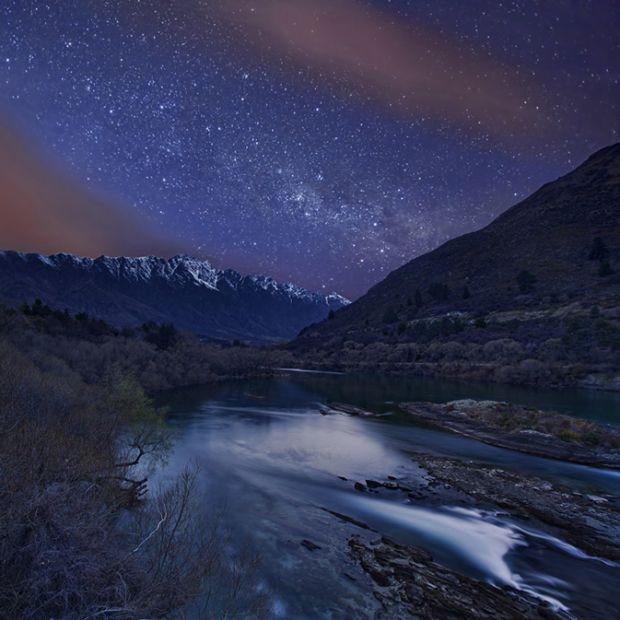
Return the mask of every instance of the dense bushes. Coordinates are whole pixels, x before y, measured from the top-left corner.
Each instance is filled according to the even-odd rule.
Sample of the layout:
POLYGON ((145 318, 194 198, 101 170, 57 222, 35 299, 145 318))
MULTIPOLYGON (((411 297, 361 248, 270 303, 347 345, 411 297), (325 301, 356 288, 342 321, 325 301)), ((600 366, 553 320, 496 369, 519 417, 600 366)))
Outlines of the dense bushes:
POLYGON ((532 273, 526 270, 521 270, 516 277, 516 281, 518 285, 520 292, 525 293, 530 293, 534 290, 537 279, 532 273))
POLYGON ((449 298, 450 294, 450 290, 446 284, 438 282, 434 282, 429 285, 428 290, 428 294, 436 301, 440 302, 445 301, 449 298))
POLYGON ((151 389, 246 371, 259 363, 258 355, 242 359, 238 350, 203 346, 196 340, 175 334, 174 342, 163 348, 135 335, 127 336, 86 316, 74 319, 36 303, 25 312, 3 311, 0 315, 0 618, 60 618, 161 618, 189 604, 200 606, 199 618, 233 617, 241 604, 249 610, 260 603, 255 594, 251 561, 227 558, 217 529, 194 501, 195 474, 187 472, 160 493, 148 486, 150 472, 166 454, 168 443, 160 411, 155 410, 140 384, 151 389), (199 371, 188 368, 199 360, 204 365, 199 371))
POLYGON ((86 316, 73 318, 67 314, 49 309, 32 311, 39 306, 36 302, 32 307, 25 306, 21 311, 0 308, 0 338, 10 343, 34 359, 57 358, 62 360, 88 384, 93 384, 112 372, 131 373, 142 387, 149 392, 180 386, 210 382, 216 380, 252 376, 268 373, 276 352, 266 349, 203 343, 194 335, 177 332, 172 325, 149 323, 137 330, 118 330, 99 320, 86 316))
POLYGON ((573 309, 566 317, 523 312, 498 319, 491 315, 477 317, 463 313, 400 321, 396 327, 381 325, 381 334, 366 327, 363 331, 348 331, 347 348, 341 348, 337 338, 310 349, 299 350, 297 363, 313 367, 336 368, 341 370, 446 376, 530 385, 573 384, 592 374, 612 377, 620 368, 620 325, 613 307, 597 307, 594 313, 587 307, 573 309))

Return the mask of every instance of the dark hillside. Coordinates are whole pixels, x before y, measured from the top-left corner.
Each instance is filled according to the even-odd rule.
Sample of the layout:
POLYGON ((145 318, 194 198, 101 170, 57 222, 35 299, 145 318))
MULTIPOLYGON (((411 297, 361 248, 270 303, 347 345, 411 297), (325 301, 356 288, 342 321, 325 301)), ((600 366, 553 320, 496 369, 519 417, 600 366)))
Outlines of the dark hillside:
MULTIPOLYGON (((511 339, 517 346, 512 356, 515 363, 531 359, 543 361, 538 347, 544 343, 555 352, 545 354, 550 362, 571 366, 571 379, 588 371, 612 372, 617 369, 618 321, 620 310, 620 143, 600 150, 570 174, 546 185, 479 231, 455 239, 397 269, 356 302, 336 312, 334 318, 307 329, 291 345, 294 351, 306 353, 312 359, 349 366, 395 365, 376 351, 364 351, 367 346, 380 344, 421 345, 454 342, 469 348, 456 354, 451 363, 467 358, 467 364, 457 364, 456 374, 462 374, 462 365, 472 372, 472 365, 496 361, 468 345, 482 346, 491 341, 511 339), (575 369, 580 362, 585 368, 575 369)), ((446 372, 444 354, 436 351, 432 357, 414 347, 402 352, 392 361, 408 372, 446 372)), ((489 368, 473 373, 489 379, 489 368)))

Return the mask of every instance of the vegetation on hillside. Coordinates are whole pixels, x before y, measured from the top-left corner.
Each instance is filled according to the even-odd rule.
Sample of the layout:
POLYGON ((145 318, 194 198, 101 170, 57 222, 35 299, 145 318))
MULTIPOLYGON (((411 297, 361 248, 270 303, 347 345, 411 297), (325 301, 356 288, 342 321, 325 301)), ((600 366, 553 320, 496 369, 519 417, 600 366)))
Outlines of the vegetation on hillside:
POLYGON ((192 334, 178 332, 171 324, 146 323, 137 329, 118 329, 99 319, 80 313, 74 316, 64 310, 53 309, 36 300, 32 305, 24 304, 19 310, 0 307, 0 338, 35 359, 51 355, 61 360, 88 384, 96 383, 113 372, 123 375, 131 375, 147 392, 232 378, 238 378, 269 373, 269 350, 248 347, 205 343, 192 334))
POLYGON ((615 300, 599 305, 557 305, 539 309, 484 314, 448 313, 433 317, 418 317, 416 309, 405 303, 399 306, 390 306, 381 319, 330 333, 319 328, 308 328, 301 339, 289 344, 289 350, 297 359, 290 363, 309 367, 354 371, 442 376, 530 385, 561 385, 574 384, 592 375, 613 378, 620 367, 620 324, 615 300))

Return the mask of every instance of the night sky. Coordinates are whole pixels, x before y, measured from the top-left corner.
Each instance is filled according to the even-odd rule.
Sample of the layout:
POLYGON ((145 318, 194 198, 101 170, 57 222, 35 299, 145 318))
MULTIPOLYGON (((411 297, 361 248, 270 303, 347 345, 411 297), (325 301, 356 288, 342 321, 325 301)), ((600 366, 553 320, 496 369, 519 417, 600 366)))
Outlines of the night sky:
POLYGON ((26 189, 0 187, 3 244, 36 251, 55 248, 92 254, 183 251, 244 272, 263 273, 317 290, 336 291, 354 298, 401 264, 454 236, 481 227, 542 184, 570 170, 597 149, 618 140, 620 92, 620 9, 616 0, 466 0, 180 0, 3 0, 0 8, 0 145, 8 162, 24 146, 22 173, 26 189), (42 155, 78 191, 95 197, 99 216, 75 227, 75 210, 63 210, 64 199, 45 201, 51 190, 40 190, 41 209, 58 209, 45 215, 67 234, 45 240, 50 228, 27 204, 31 184, 43 183, 27 162, 42 155), (97 218, 106 218, 107 235, 98 230, 97 218), (19 212, 7 210, 19 194, 19 212))

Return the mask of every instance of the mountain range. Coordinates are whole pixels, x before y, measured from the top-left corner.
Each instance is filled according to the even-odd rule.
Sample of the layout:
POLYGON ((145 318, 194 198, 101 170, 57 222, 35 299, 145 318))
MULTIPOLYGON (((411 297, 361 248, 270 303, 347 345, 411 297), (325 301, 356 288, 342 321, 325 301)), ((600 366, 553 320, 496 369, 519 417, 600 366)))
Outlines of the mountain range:
POLYGON ((286 362, 313 367, 450 376, 517 383, 620 385, 620 143, 600 150, 572 172, 544 186, 479 231, 460 236, 397 269, 353 303, 336 294, 324 295, 262 276, 244 276, 232 270, 217 270, 209 262, 182 255, 167 259, 152 257, 82 258, 67 254, 46 255, 0 251, 0 299, 14 304, 39 298, 52 307, 86 313, 120 326, 133 326, 148 321, 173 322, 178 328, 193 331, 211 339, 274 342, 293 339, 284 350, 294 358, 286 362))
POLYGON ((209 262, 181 254, 168 259, 153 257, 113 257, 85 258, 67 254, 46 255, 3 251, 0 255, 0 298, 8 302, 31 302, 36 298, 53 307, 74 312, 84 312, 118 326, 135 326, 147 321, 172 322, 177 328, 193 331, 211 339, 259 341, 277 341, 294 337, 305 325, 325 319, 331 310, 336 310, 347 304, 348 300, 336 294, 325 295, 311 292, 293 284, 279 283, 267 276, 244 276, 235 271, 215 269, 209 262))

